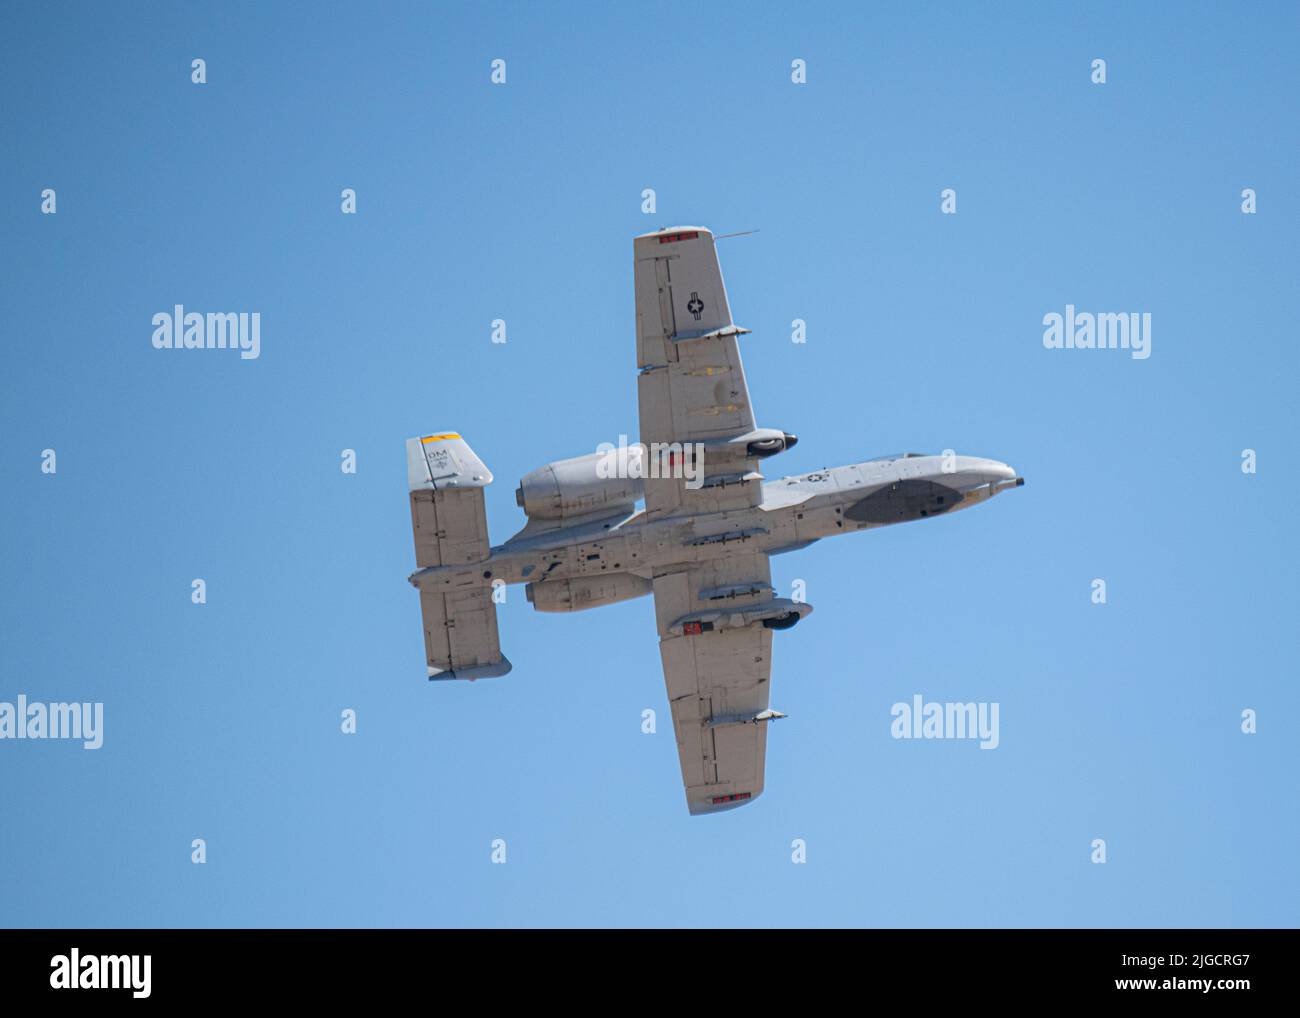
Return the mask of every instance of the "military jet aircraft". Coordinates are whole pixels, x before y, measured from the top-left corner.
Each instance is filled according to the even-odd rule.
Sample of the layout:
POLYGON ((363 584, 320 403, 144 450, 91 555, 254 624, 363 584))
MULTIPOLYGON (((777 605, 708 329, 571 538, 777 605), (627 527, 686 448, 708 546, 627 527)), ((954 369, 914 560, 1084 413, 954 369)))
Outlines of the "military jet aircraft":
POLYGON ((525 583, 527 599, 541 612, 577 611, 653 594, 663 668, 689 813, 712 814, 752 802, 763 792, 767 726, 783 715, 769 707, 772 633, 794 626, 813 610, 808 603, 775 595, 768 558, 830 536, 956 512, 1024 482, 1009 465, 987 458, 909 453, 768 481, 759 473, 759 463, 795 445, 795 435, 757 425, 740 357, 738 337, 750 331, 734 324, 711 231, 683 226, 637 236, 633 246, 641 445, 553 462, 523 477, 515 496, 528 524, 505 544, 489 547, 483 491, 494 477, 457 432, 437 432, 406 441, 417 569, 408 579, 420 592, 429 679, 473 679, 505 675, 512 668, 499 647, 494 591, 501 584, 525 583))

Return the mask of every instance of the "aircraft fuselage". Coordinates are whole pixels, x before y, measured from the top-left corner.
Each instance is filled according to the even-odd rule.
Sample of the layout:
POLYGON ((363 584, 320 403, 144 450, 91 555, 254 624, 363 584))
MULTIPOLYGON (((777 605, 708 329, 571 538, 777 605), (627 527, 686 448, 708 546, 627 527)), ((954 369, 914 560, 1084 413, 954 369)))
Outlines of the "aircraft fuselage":
POLYGON ((761 504, 754 507, 649 520, 642 509, 622 517, 563 527, 514 538, 492 549, 488 560, 471 565, 431 567, 412 574, 411 581, 419 589, 444 592, 489 582, 506 584, 548 582, 628 573, 647 582, 637 593, 650 593, 649 581, 665 568, 727 556, 742 547, 771 555, 796 550, 825 537, 950 513, 986 500, 998 492, 1024 483, 1010 466, 994 460, 963 456, 907 454, 802 474, 763 483, 761 504))

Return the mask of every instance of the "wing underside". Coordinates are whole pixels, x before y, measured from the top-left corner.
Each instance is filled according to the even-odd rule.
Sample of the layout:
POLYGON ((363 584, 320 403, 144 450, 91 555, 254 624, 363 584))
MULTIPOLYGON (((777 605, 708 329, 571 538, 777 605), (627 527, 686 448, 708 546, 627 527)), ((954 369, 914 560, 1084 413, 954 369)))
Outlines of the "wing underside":
POLYGON ((751 553, 698 564, 654 578, 654 593, 662 662, 688 807, 692 814, 717 812, 750 802, 763 791, 768 720, 762 716, 768 710, 772 631, 760 624, 729 627, 733 612, 771 598, 769 563, 765 554, 751 553))
POLYGON ((761 501, 761 480, 753 461, 744 458, 744 447, 727 446, 728 441, 755 431, 755 419, 736 337, 747 331, 733 323, 712 233, 702 228, 684 227, 636 237, 634 245, 641 442, 648 447, 707 443, 703 464, 692 460, 694 479, 676 476, 646 479, 646 508, 650 518, 755 506, 761 501))

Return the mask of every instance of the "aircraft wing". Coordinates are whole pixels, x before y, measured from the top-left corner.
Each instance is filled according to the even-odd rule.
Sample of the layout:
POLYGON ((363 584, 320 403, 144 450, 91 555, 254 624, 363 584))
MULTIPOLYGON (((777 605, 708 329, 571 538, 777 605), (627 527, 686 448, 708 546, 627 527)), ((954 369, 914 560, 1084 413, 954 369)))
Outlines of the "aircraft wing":
POLYGON ((712 233, 699 227, 680 227, 636 237, 634 248, 640 438, 643 445, 704 442, 719 443, 706 457, 703 487, 691 487, 681 478, 645 478, 648 518, 756 506, 761 500, 761 478, 752 464, 725 447, 725 441, 755 431, 755 420, 736 337, 746 331, 733 323, 712 233))
POLYGON ((770 569, 767 555, 759 551, 693 565, 655 578, 653 588, 662 662, 688 806, 691 814, 713 813, 740 806, 758 797, 763 791, 768 709, 772 631, 759 624, 729 629, 725 622, 736 612, 771 599, 770 569), (713 617, 713 622, 690 622, 691 616, 713 617))

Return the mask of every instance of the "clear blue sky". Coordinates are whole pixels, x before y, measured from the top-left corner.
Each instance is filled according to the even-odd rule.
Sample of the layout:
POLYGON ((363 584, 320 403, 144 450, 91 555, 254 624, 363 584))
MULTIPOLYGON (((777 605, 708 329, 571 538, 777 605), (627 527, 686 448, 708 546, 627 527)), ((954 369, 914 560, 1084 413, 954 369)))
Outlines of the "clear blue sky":
POLYGON ((1297 925, 1297 721, 1297 105, 1297 6, 963 5, 927 8, 686 3, 614 6, 7 5, 0 20, 1 445, 0 697, 105 702, 105 746, 0 741, 0 922, 6 925, 454 924, 1297 925), (631 237, 678 222, 759 234, 719 243, 759 423, 799 433, 800 446, 766 465, 770 477, 907 449, 991 455, 1019 468, 1027 487, 967 513, 831 541, 773 561, 779 588, 803 578, 815 615, 776 641, 772 704, 790 715, 770 732, 766 793, 756 804, 715 818, 686 815, 648 599, 570 616, 538 615, 512 587, 499 624, 512 675, 473 684, 425 682, 404 462, 406 436, 457 428, 497 475, 486 502, 494 541, 523 525, 512 491, 522 473, 637 431, 631 237), (151 316, 174 306, 262 313, 262 357, 153 350, 151 316), (1001 746, 892 740, 889 706, 913 696, 1001 703, 1001 746), (1153 356, 1043 349, 1044 314, 1079 309, 1153 314, 1153 356), (489 61, 507 60, 507 85, 489 84, 489 61), (490 864, 491 839, 507 839, 508 864, 490 864), (340 214, 342 188, 356 189, 359 214, 340 214), (358 711, 358 734, 339 733, 342 709, 358 711), (1108 581, 1108 604, 1089 603, 1093 578, 1108 581), (1258 735, 1238 731, 1244 708, 1258 711, 1258 735), (659 711, 658 735, 640 733, 645 707, 659 711), (191 839, 207 839, 208 863, 190 863, 191 839), (938 211, 946 187, 958 191, 958 215, 938 211), (355 477, 338 469, 343 448, 358 451, 355 477), (1258 450, 1258 474, 1241 473, 1242 449, 1258 450), (792 59, 807 60, 807 85, 790 83, 792 59), (207 85, 190 83, 193 58, 207 60, 207 85), (207 580, 208 604, 190 603, 194 577, 207 580), (1107 840, 1108 863, 1090 863, 1092 839, 1107 840), (488 342, 495 318, 508 321, 508 343, 488 342), (1257 189, 1258 214, 1239 211, 1245 187, 1257 189), (793 318, 807 320, 807 344, 790 343, 793 318), (40 473, 44 448, 57 450, 57 475, 40 473), (57 190, 57 214, 39 212, 45 187, 57 190))

